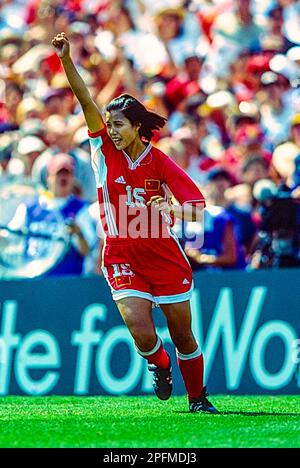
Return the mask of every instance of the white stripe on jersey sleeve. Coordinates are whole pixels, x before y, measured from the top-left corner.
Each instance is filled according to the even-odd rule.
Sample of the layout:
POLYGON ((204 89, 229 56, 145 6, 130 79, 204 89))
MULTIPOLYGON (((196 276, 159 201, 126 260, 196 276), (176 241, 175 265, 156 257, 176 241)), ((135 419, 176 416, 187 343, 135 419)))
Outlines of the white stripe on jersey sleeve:
POLYGON ((102 151, 102 147, 103 141, 100 135, 99 137, 89 137, 90 144, 91 150, 91 164, 94 171, 96 182, 97 188, 102 188, 103 192, 104 209, 108 230, 109 235, 115 236, 118 235, 118 232, 111 206, 109 196, 107 185, 107 166, 105 160, 105 156, 102 151))
POLYGON ((90 146, 91 150, 91 164, 95 175, 96 183, 97 188, 103 187, 104 184, 107 178, 107 168, 104 155, 101 148, 102 148, 103 141, 101 137, 99 136, 95 138, 89 137, 90 146))

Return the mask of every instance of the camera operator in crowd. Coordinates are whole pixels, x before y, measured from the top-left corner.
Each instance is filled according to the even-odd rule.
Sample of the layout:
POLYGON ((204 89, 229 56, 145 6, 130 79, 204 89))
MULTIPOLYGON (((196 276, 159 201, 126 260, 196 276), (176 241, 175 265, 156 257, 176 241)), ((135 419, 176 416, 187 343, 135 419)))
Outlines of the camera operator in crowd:
POLYGON ((253 195, 258 203, 258 212, 260 216, 260 225, 256 241, 254 245, 253 253, 250 268, 255 269, 274 267, 280 268, 289 267, 295 267, 300 265, 300 247, 299 243, 300 231, 300 204, 295 196, 297 188, 292 189, 286 185, 277 186, 273 181, 267 179, 263 179, 255 183, 253 190, 253 195))

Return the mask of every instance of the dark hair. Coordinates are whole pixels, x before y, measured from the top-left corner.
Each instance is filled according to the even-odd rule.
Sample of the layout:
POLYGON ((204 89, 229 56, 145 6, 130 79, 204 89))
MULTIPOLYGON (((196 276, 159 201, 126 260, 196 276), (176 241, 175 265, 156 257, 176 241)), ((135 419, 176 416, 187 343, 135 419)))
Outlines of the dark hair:
POLYGON ((106 106, 105 110, 108 112, 115 111, 119 111, 123 113, 126 118, 130 121, 132 125, 139 123, 141 124, 139 131, 140 138, 144 137, 148 141, 150 141, 153 135, 153 130, 158 130, 164 126, 167 120, 167 119, 153 112, 147 110, 145 106, 142 103, 132 96, 128 94, 122 94, 114 99, 106 106))

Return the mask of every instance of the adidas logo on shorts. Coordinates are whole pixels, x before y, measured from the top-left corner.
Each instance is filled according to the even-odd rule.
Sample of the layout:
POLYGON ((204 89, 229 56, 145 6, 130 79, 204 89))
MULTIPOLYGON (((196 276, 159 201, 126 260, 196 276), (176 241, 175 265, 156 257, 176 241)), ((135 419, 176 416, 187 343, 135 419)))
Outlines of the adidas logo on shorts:
POLYGON ((183 284, 190 284, 190 282, 185 278, 182 283, 183 284))
POLYGON ((116 183, 126 184, 126 182, 123 176, 121 176, 116 179, 115 180, 116 183))

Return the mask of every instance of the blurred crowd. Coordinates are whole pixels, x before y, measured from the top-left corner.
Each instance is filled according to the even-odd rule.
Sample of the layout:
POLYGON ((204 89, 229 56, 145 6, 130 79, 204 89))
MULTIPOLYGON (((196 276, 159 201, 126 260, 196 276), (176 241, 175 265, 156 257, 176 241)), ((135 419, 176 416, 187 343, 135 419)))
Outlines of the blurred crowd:
MULTIPOLYGON (((176 228, 194 269, 249 269, 300 266, 300 218, 299 214, 300 192, 300 2, 294 0, 0 0, 0 204, 0 248, 9 250, 11 236, 22 237, 25 228, 33 233, 26 245, 26 255, 33 260, 45 248, 45 262, 54 212, 57 225, 62 221, 67 228, 67 248, 62 249, 61 260, 48 274, 99 274, 99 257, 103 236, 98 220, 95 183, 89 159, 89 145, 87 131, 80 108, 68 85, 59 60, 51 46, 51 40, 57 32, 65 31, 70 41, 73 60, 100 108, 117 95, 127 91, 144 102, 146 106, 168 118, 168 123, 154 138, 154 144, 174 159, 200 186, 207 199, 204 227, 193 223, 176 228), (33 186, 37 194, 33 201, 25 203, 20 187, 33 186), (193 240, 204 228, 205 240, 201 249, 195 249, 193 240), (7 213, 9 202, 16 191, 20 194, 16 209, 7 213)), ((56 236, 56 243, 61 242, 61 236, 56 236)))

